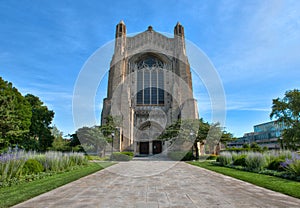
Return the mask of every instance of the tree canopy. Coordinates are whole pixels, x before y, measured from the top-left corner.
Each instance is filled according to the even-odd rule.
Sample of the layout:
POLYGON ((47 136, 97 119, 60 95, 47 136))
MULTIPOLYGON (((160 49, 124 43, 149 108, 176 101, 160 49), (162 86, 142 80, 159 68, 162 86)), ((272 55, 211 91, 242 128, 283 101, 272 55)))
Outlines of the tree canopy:
POLYGON ((282 98, 273 99, 272 111, 270 115, 270 119, 274 118, 280 123, 286 127, 286 128, 282 133, 283 138, 283 142, 287 148, 297 150, 300 146, 300 92, 298 89, 294 89, 286 92, 284 97, 281 99, 282 98))
POLYGON ((5 81, 0 76, 0 150, 5 151, 9 146, 13 147, 17 145, 22 148, 40 150, 45 150, 52 145, 53 137, 50 131, 51 127, 50 126, 54 116, 54 112, 48 109, 38 97, 30 94, 24 96, 14 87, 12 83, 5 81))
POLYGON ((13 87, 12 83, 5 81, 0 77, 0 149, 5 148, 11 144, 20 144, 25 135, 29 133, 29 130, 31 122, 31 118, 32 114, 30 105, 27 101, 15 87, 13 87))
POLYGON ((197 143, 206 144, 210 151, 211 152, 215 152, 215 148, 219 143, 220 141, 223 142, 231 141, 233 138, 232 134, 223 130, 219 123, 214 123, 210 124, 207 122, 205 122, 202 118, 198 120, 178 120, 166 128, 163 133, 158 138, 165 141, 169 141, 179 143, 178 141, 185 142, 191 142, 196 151, 196 159, 198 156, 198 147, 197 143))

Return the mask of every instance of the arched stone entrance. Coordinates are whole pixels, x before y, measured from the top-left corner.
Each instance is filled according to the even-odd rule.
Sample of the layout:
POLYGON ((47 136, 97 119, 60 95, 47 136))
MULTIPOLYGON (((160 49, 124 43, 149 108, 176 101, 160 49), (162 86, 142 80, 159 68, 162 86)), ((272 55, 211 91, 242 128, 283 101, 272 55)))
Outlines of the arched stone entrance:
POLYGON ((136 145, 135 152, 138 155, 145 155, 160 154, 163 150, 163 142, 157 139, 162 131, 162 127, 158 124, 155 122, 151 121, 147 121, 140 125, 140 126, 136 135, 135 141, 136 145))

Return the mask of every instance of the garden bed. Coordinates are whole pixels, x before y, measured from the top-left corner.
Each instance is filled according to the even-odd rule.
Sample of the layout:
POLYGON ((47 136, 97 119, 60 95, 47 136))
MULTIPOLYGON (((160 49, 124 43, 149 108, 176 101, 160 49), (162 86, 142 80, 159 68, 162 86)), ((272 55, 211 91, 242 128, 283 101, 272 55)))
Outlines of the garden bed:
POLYGON ((292 196, 298 198, 300 198, 300 182, 294 181, 273 176, 239 170, 214 164, 213 162, 203 161, 204 162, 198 161, 194 161, 196 162, 188 162, 189 164, 204 168, 209 170, 229 176, 243 181, 251 183, 255 185, 269 189, 278 192, 292 196))
POLYGON ((64 172, 58 173, 51 176, 29 182, 11 186, 7 187, 0 188, 0 207, 9 207, 22 202, 36 196, 66 184, 76 180, 80 178, 98 171, 109 166, 114 163, 108 162, 104 162, 92 163, 92 162, 85 165, 79 166, 75 169, 64 172))

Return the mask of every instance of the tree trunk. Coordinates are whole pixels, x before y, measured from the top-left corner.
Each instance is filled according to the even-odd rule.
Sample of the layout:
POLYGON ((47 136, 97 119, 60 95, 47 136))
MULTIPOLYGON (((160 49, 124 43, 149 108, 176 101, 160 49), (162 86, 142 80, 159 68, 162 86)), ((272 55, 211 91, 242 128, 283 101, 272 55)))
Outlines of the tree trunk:
POLYGON ((194 144, 194 145, 196 152, 196 159, 199 159, 199 151, 198 146, 196 141, 194 144))

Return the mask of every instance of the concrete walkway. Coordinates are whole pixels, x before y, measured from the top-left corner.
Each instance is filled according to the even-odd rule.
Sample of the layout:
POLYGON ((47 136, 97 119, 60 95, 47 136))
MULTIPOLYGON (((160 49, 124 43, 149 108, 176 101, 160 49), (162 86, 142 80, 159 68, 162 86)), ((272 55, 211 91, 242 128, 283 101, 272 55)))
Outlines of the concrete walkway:
POLYGON ((195 207, 208 208, 226 207, 230 208, 237 207, 261 207, 266 208, 285 207, 289 208, 294 207, 300 208, 300 199, 298 199, 268 190, 225 176, 197 167, 182 162, 162 161, 150 161, 141 159, 128 162, 123 162, 98 172, 39 196, 20 204, 14 207, 110 207, 114 208, 121 207, 157 207, 161 208, 166 207, 195 207))

